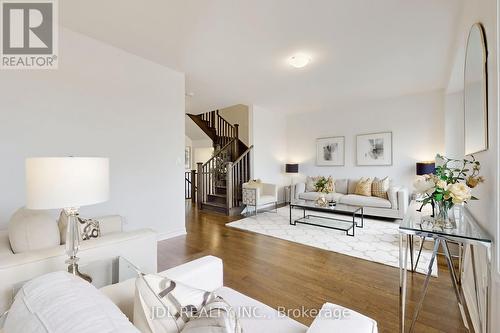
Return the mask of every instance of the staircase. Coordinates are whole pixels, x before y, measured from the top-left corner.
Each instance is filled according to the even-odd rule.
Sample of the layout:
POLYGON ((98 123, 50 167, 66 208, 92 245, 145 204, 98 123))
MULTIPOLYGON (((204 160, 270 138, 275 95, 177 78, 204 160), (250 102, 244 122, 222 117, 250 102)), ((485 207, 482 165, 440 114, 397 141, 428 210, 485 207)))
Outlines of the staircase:
POLYGON ((227 215, 236 215, 240 214, 244 207, 241 202, 242 200, 242 184, 251 179, 251 154, 253 146, 249 147, 239 139, 238 129, 239 125, 237 124, 232 125, 221 116, 218 110, 198 115, 187 114, 209 137, 213 141, 214 153, 212 158, 204 164, 198 162, 197 169, 197 200, 198 208, 202 210, 208 210, 218 212, 227 215))

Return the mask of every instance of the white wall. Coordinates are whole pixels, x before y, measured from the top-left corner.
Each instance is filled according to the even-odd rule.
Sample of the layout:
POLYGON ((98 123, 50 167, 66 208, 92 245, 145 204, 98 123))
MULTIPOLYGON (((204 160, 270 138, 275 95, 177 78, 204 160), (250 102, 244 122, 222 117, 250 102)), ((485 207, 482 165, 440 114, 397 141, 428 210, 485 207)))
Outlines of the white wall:
POLYGON ((0 186, 2 193, 0 200, 0 228, 6 227, 9 218, 14 211, 25 204, 24 162, 26 157, 39 156, 101 156, 110 158, 111 170, 111 199, 108 203, 82 208, 82 215, 121 214, 127 219, 126 229, 150 227, 167 236, 185 232, 183 187, 184 153, 184 75, 66 29, 60 29, 60 69, 52 71, 2 71, 0 78, 1 109, 0 114, 0 186))
MULTIPOLYGON (((463 127, 463 100, 461 96, 463 92, 463 73, 466 41, 470 27, 477 22, 481 22, 485 29, 488 48, 488 59, 487 63, 488 75, 488 108, 489 150, 474 155, 482 163, 481 174, 486 178, 486 182, 474 189, 474 194, 481 200, 469 202, 468 207, 471 212, 494 239, 493 250, 491 305, 490 313, 492 332, 500 326, 500 248, 497 244, 500 238, 499 215, 499 197, 498 193, 499 183, 499 147, 498 143, 499 111, 498 82, 499 78, 498 71, 498 25, 499 9, 497 0, 464 0, 463 18, 458 28, 456 41, 455 58, 451 71, 449 85, 449 92, 447 99, 453 107, 447 108, 446 125, 446 141, 447 153, 460 157, 464 155, 463 142, 463 131, 452 131, 457 124, 463 127)), ((472 281, 466 279, 464 288, 469 300, 467 304, 474 306, 472 281)), ((484 266, 481 272, 485 273, 484 266)))
POLYGON ((197 170, 197 163, 205 163, 213 157, 214 148, 212 147, 196 147, 198 148, 194 148, 193 169, 193 170, 197 170))
POLYGON ((255 105, 251 107, 250 116, 250 126, 251 130, 250 137, 251 142, 254 146, 253 155, 253 178, 260 179, 264 182, 277 184, 279 186, 278 197, 280 202, 284 201, 284 193, 283 186, 290 184, 290 178, 284 172, 284 167, 287 162, 287 150, 286 115, 282 113, 276 113, 255 105))
POLYGON ((415 173, 415 165, 416 161, 432 160, 436 153, 444 151, 442 130, 443 122, 443 95, 441 91, 405 96, 383 100, 363 101, 344 105, 332 106, 327 111, 315 113, 307 113, 292 115, 288 117, 287 137, 288 159, 299 164, 300 173, 303 177, 307 175, 331 175, 335 178, 358 178, 364 176, 379 177, 390 176, 396 184, 406 185, 411 191, 415 173), (393 166, 356 166, 356 135, 383 131, 393 131, 393 166), (316 139, 330 136, 345 136, 345 167, 316 167, 316 139))
POLYGON ((445 152, 447 157, 454 158, 463 158, 465 148, 464 145, 464 126, 463 91, 458 91, 460 92, 449 93, 445 95, 445 122, 444 126, 445 138, 445 152))
POLYGON ((239 125, 239 139, 248 146, 250 142, 249 137, 249 133, 250 129, 249 122, 250 115, 249 114, 249 107, 245 105, 240 104, 219 110, 220 117, 221 116, 232 125, 237 124, 239 125))

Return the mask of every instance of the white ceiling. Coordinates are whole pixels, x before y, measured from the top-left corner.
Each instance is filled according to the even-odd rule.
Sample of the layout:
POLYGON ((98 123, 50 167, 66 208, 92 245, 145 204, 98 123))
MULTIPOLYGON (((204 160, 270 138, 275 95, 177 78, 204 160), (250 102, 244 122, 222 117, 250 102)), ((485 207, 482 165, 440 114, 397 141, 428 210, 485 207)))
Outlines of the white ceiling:
POLYGON ((187 112, 199 113, 240 103, 249 105, 254 104, 273 110, 293 112, 329 110, 334 103, 358 99, 375 99, 445 88, 449 76, 454 34, 460 13, 462 1, 454 0, 234 0, 145 0, 141 1, 121 0, 60 0, 62 24, 67 27, 161 64, 186 73, 186 92, 194 92, 194 97, 187 97, 187 112), (303 69, 294 69, 285 62, 288 57, 298 51, 309 53, 312 58, 311 64, 303 69))

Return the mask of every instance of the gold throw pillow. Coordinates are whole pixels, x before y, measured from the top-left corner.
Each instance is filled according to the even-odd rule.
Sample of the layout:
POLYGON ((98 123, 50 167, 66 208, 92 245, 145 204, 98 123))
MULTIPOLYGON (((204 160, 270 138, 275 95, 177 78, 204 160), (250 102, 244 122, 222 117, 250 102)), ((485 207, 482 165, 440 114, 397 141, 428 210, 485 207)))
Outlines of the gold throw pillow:
POLYGON ((358 182, 356 186, 355 193, 355 194, 365 196, 371 196, 372 194, 372 184, 373 180, 372 178, 368 178, 362 177, 358 182))
POLYGON ((382 179, 375 178, 373 181, 372 186, 372 195, 376 197, 379 197, 384 199, 388 199, 388 195, 387 194, 389 187, 389 179, 390 178, 386 177, 382 179))

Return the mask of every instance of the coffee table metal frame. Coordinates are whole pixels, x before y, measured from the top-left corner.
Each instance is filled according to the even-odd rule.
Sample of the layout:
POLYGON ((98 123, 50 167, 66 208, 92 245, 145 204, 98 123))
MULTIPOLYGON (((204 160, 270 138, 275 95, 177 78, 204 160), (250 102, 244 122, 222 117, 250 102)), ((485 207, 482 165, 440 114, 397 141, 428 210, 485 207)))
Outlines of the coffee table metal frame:
POLYGON ((297 223, 316 226, 331 229, 340 230, 346 232, 346 235, 354 237, 355 235, 355 228, 363 228, 364 224, 364 210, 362 206, 357 206, 338 204, 338 206, 330 207, 324 207, 316 206, 305 203, 292 202, 289 206, 290 212, 289 219, 290 225, 296 225, 297 223), (325 213, 352 213, 352 221, 353 222, 336 218, 321 216, 310 214, 306 214, 306 210, 311 211, 315 211, 325 213), (311 217, 318 219, 340 222, 346 225, 341 227, 332 225, 315 223, 311 221, 311 217), (303 217, 294 221, 292 218, 292 208, 299 208, 303 210, 303 217), (353 210, 342 209, 343 206, 353 208, 353 210), (359 225, 356 219, 356 217, 359 217, 359 225), (352 229, 352 233, 348 232, 352 229))

